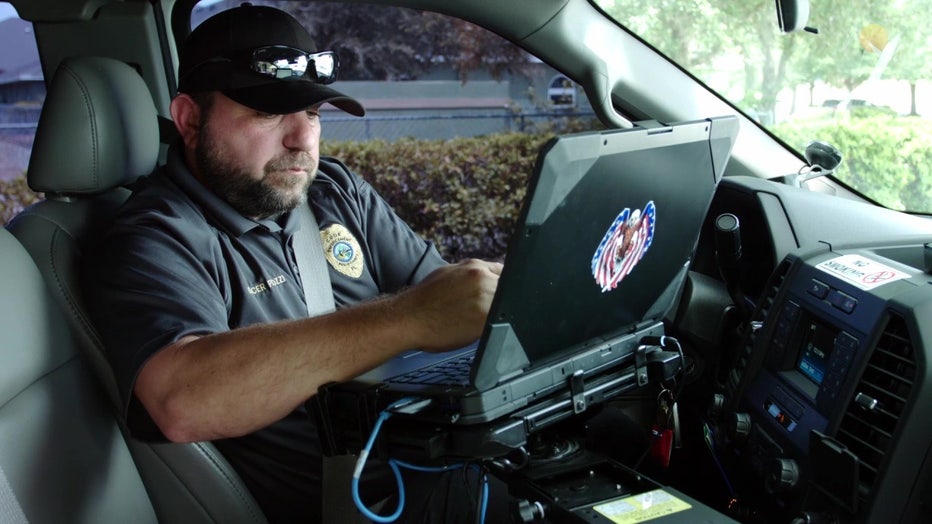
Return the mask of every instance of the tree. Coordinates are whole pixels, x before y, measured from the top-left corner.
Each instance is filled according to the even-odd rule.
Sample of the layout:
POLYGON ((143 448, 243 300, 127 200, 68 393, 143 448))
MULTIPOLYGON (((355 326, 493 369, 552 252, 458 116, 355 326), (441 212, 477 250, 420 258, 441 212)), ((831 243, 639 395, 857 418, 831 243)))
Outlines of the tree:
MULTIPOLYGON (((463 82, 467 81, 470 72, 484 70, 496 79, 501 79, 505 74, 518 75, 531 78, 533 71, 531 56, 521 48, 493 33, 485 29, 460 19, 452 19, 452 30, 446 34, 444 41, 444 55, 449 58, 453 68, 463 82)), ((430 15, 436 17, 442 15, 430 15)))
POLYGON ((278 6, 294 15, 312 34, 319 49, 334 50, 340 58, 340 79, 345 80, 406 80, 416 78, 429 68, 440 44, 438 35, 446 32, 449 28, 437 26, 443 23, 430 18, 417 11, 372 5, 360 6, 320 3, 301 4, 290 2, 275 2, 278 6))
POLYGON ((612 2, 601 2, 606 12, 636 34, 644 37, 661 52, 677 63, 692 71, 712 71, 715 58, 721 55, 728 43, 727 35, 723 34, 721 23, 715 16, 716 9, 713 2, 706 0, 700 0, 693 2, 684 2, 680 0, 659 0, 651 2, 644 2, 640 0, 616 0, 612 2))
POLYGON ((932 54, 932 39, 929 35, 928 28, 928 22, 932 17, 932 4, 927 0, 909 0, 901 3, 897 11, 893 13, 888 24, 885 28, 889 38, 896 39, 897 47, 892 56, 887 76, 909 82, 911 99, 910 108, 910 115, 917 116, 916 97, 916 85, 918 80, 932 78, 932 63, 922 59, 932 54))
MULTIPOLYGON (((663 0, 646 4, 639 0, 616 0, 606 10, 637 34, 642 36, 674 61, 701 78, 709 78, 714 73, 732 75, 727 81, 729 86, 743 84, 745 107, 754 107, 763 112, 773 112, 779 91, 786 84, 787 64, 793 53, 795 42, 791 40, 779 40, 775 11, 771 0, 757 0, 742 2, 716 2, 708 0, 685 2, 674 0, 663 0), (720 71, 724 58, 744 65, 740 70, 720 71)), ((713 86, 723 91, 722 86, 713 86)))
POLYGON ((318 2, 303 4, 285 1, 265 2, 290 12, 311 32, 319 49, 328 49, 336 52, 340 58, 340 78, 344 80, 414 80, 434 68, 446 64, 465 82, 472 71, 487 70, 495 79, 506 73, 529 75, 529 56, 515 45, 484 29, 464 21, 439 14, 389 6, 369 5, 353 5, 318 2))
POLYGON ((798 46, 799 35, 780 35, 773 2, 766 0, 756 0, 752 2, 728 2, 718 5, 716 16, 722 19, 731 40, 744 60, 745 70, 745 91, 744 104, 766 114, 774 114, 778 96, 781 90, 789 84, 788 66, 798 46))
POLYGON ((888 2, 866 2, 855 11, 846 0, 823 0, 812 8, 810 24, 818 29, 819 33, 803 40, 801 52, 797 56, 793 69, 805 72, 810 79, 819 79, 828 84, 845 88, 849 93, 869 78, 877 62, 877 55, 866 51, 860 44, 859 36, 863 28, 871 24, 888 18, 888 2))

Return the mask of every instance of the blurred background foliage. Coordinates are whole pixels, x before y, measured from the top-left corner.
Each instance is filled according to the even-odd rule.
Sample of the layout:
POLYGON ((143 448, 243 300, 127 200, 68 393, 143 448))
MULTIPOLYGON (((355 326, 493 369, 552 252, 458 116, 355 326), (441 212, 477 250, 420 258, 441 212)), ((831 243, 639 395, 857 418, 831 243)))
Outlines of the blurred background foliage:
POLYGON ((842 151, 843 161, 835 171, 835 177, 853 188, 862 190, 880 204, 893 209, 932 210, 932 121, 920 118, 900 118, 864 108, 852 111, 843 121, 816 119, 806 122, 797 121, 790 125, 776 125, 774 131, 792 147, 802 151, 810 141, 817 140, 827 142, 842 151), (877 129, 883 129, 885 133, 878 133, 877 129))
POLYGON ((6 180, 0 179, 0 223, 5 224, 11 220, 15 215, 29 205, 41 199, 42 195, 34 192, 30 190, 26 182, 25 175, 11 180, 6 180))
POLYGON ((406 139, 390 142, 377 140, 362 142, 324 142, 321 154, 339 158, 375 187, 382 196, 411 227, 425 238, 434 242, 446 260, 454 261, 472 257, 494 259, 503 257, 526 192, 527 182, 537 157, 537 151, 551 135, 508 133, 443 141, 406 139))

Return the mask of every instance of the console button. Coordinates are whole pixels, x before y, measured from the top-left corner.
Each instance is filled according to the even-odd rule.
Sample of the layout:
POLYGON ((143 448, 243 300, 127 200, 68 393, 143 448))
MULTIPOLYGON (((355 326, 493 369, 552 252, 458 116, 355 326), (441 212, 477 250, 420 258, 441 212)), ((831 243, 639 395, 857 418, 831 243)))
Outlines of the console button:
POLYGON ((828 301, 836 308, 844 312, 849 314, 854 311, 858 303, 857 299, 837 290, 832 292, 828 296, 828 301))
POLYGON ((858 344, 859 342, 857 338, 851 335, 846 332, 841 332, 836 339, 836 347, 845 349, 849 352, 853 352, 857 350, 858 344))
POLYGON ((794 399, 781 388, 777 388, 773 393, 774 400, 783 407, 796 419, 801 419, 804 413, 804 409, 802 405, 794 399))
POLYGON ((831 288, 826 284, 816 279, 812 279, 807 290, 810 294, 821 300, 826 298, 831 288))

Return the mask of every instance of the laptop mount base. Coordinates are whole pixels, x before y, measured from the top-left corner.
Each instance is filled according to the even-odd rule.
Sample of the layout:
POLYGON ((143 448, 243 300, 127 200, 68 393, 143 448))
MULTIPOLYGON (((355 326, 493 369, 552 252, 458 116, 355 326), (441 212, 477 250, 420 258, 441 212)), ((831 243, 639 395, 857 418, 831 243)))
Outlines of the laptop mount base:
MULTIPOLYGON (((439 422, 418 416, 425 403, 412 402, 395 412, 384 423, 371 456, 389 457, 426 466, 437 466, 468 461, 481 462, 489 472, 505 483, 512 498, 511 516, 514 523, 526 522, 610 524, 630 517, 618 513, 634 511, 662 511, 652 517, 660 524, 676 524, 694 522, 722 523, 735 521, 673 489, 659 484, 619 462, 585 446, 584 427, 590 416, 598 412, 606 401, 653 382, 661 383, 674 370, 683 369, 680 354, 666 350, 663 344, 640 346, 632 364, 588 379, 576 374, 569 378, 566 390, 492 422, 468 425, 439 422)), ((317 419, 325 455, 356 454, 363 448, 371 430, 372 421, 380 414, 358 401, 367 395, 360 395, 354 399, 344 391, 335 399, 326 388, 308 402, 308 409, 317 419), (346 425, 346 414, 356 419, 355 424, 346 425), (333 417, 338 411, 343 417, 333 417)))
MULTIPOLYGON (((564 421, 583 420, 592 409, 615 397, 653 382, 662 380, 682 367, 681 355, 668 351, 658 342, 662 337, 644 337, 648 342, 638 346, 628 363, 589 377, 576 373, 569 377, 565 388, 509 414, 488 422, 472 424, 458 424, 455 417, 437 416, 426 401, 422 404, 415 401, 396 411, 384 424, 372 456, 397 459, 427 465, 439 465, 453 462, 490 460, 508 456, 525 447, 531 435, 564 421)), ((380 414, 394 399, 378 399, 367 386, 355 390, 343 384, 334 388, 324 386, 306 403, 307 410, 316 422, 324 456, 356 454, 364 447, 380 414)))

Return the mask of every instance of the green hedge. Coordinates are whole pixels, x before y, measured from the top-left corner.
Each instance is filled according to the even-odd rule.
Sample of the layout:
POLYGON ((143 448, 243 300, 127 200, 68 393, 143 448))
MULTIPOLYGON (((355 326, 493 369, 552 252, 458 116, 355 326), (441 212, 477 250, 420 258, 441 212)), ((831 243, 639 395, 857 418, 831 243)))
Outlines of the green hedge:
POLYGON ((381 141, 351 142, 324 142, 321 153, 339 158, 374 186, 396 211, 418 233, 436 243, 441 253, 447 260, 454 261, 470 257, 497 259, 503 256, 524 197, 528 179, 540 148, 551 136, 512 133, 444 141, 404 139, 392 143, 381 141))
MULTIPOLYGON (((511 133, 443 141, 407 139, 396 141, 334 142, 324 141, 322 154, 337 157, 370 182, 414 230, 435 243, 443 256, 451 261, 472 257, 495 259, 504 256, 507 244, 524 197, 528 177, 533 167, 539 147, 553 135, 511 133)), ((3 223, 8 222, 16 213, 41 197, 27 188, 24 177, 8 182, 0 181, 0 211, 3 223)))
POLYGON ((844 159, 834 174, 840 180, 886 207, 899 210, 909 210, 932 213, 932 120, 882 115, 814 120, 806 125, 796 121, 790 126, 774 126, 774 132, 792 146, 803 150, 810 141, 817 140, 828 142, 840 150, 844 159))

